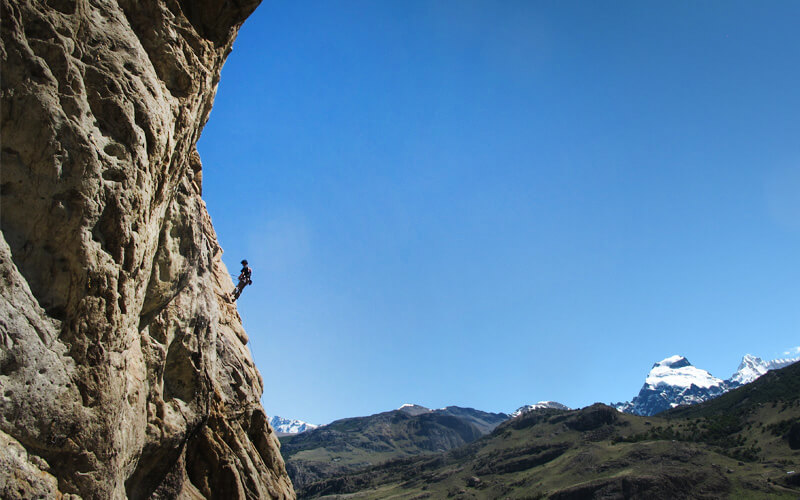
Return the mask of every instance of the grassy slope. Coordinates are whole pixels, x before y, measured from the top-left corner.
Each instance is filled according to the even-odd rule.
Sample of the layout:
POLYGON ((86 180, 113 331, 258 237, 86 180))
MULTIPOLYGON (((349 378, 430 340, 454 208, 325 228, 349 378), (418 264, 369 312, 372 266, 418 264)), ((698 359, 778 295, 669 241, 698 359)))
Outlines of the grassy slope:
POLYGON ((751 384, 702 405, 670 411, 657 417, 640 417, 623 414, 601 404, 571 412, 547 411, 529 414, 501 425, 493 433, 470 445, 438 455, 398 461, 309 485, 300 491, 301 497, 394 498, 619 498, 640 496, 651 498, 798 498, 800 494, 800 474, 787 475, 788 470, 800 471, 800 397, 800 364, 767 375, 751 384))

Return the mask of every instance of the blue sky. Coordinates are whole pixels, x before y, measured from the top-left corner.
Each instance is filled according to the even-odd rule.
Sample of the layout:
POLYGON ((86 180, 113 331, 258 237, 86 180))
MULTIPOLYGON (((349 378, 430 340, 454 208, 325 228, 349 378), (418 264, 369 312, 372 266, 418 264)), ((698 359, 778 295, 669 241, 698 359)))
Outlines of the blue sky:
POLYGON ((431 407, 458 405, 505 412, 538 400, 553 399, 573 407, 629 399, 637 393, 652 363, 676 353, 723 379, 732 374, 745 352, 772 359, 800 346, 800 44, 798 2, 464 2, 265 2, 243 26, 223 73, 214 109, 198 145, 204 164, 204 195, 232 274, 246 257, 254 268, 253 284, 238 301, 254 357, 265 379, 264 405, 268 413, 319 423, 387 410, 411 402, 431 407))

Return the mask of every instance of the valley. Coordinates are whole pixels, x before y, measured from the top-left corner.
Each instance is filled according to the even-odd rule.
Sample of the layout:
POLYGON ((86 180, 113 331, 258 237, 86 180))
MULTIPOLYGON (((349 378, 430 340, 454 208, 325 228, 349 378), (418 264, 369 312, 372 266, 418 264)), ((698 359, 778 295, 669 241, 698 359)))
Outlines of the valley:
MULTIPOLYGON (((655 416, 631 415, 600 403, 578 410, 536 409, 502 422, 489 434, 445 451, 411 445, 417 417, 405 415, 399 410, 361 419, 348 419, 332 424, 337 433, 362 425, 361 441, 336 442, 334 431, 328 434, 327 446, 302 449, 303 433, 284 442, 284 454, 300 498, 416 498, 512 499, 549 498, 561 499, 646 497, 651 498, 797 498, 800 488, 800 363, 772 371, 752 382, 704 403, 670 410, 655 416), (387 432, 400 421, 407 433, 387 432), (374 429, 384 428, 384 440, 374 438, 374 429), (297 482, 297 462, 306 471, 297 482), (363 425, 372 417, 382 424, 363 425)), ((431 426, 431 434, 444 437, 443 427, 431 426)), ((309 441, 324 442, 318 435, 309 441)))

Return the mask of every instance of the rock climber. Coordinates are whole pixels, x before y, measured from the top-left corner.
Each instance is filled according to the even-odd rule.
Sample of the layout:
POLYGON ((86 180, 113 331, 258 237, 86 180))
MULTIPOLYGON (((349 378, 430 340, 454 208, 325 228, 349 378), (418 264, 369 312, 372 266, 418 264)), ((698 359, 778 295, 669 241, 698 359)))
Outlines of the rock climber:
POLYGON ((243 267, 242 268, 238 277, 239 282, 232 294, 234 301, 238 299, 242 292, 245 286, 253 284, 251 278, 252 273, 252 269, 248 265, 248 260, 242 260, 241 263, 243 267))

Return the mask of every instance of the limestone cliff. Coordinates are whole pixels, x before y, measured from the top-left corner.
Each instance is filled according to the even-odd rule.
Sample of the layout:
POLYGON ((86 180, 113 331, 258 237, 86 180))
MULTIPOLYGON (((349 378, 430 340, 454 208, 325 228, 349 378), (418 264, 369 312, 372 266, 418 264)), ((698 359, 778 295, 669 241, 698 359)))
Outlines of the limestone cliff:
POLYGON ((0 0, 1 65, 0 268, 0 498, 294 498, 275 436, 261 406, 262 380, 254 365, 236 307, 225 298, 233 287, 200 193, 200 160, 194 147, 211 108, 221 68, 241 24, 260 0, 0 0))

